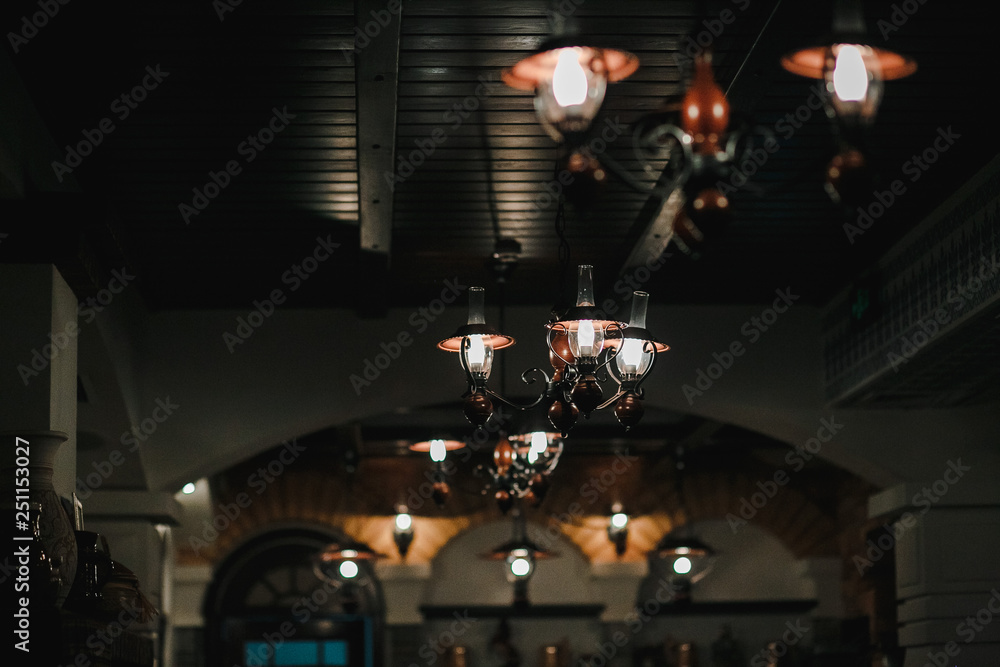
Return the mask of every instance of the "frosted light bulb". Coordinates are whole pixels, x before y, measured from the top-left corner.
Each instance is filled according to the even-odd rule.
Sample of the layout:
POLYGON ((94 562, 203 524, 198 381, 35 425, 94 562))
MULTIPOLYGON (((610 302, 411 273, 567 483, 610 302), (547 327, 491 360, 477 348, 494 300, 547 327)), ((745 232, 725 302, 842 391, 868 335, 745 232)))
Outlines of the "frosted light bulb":
POLYGON ((580 351, 580 356, 585 357, 589 357, 594 356, 593 351, 595 339, 595 329, 592 321, 588 320, 584 320, 579 323, 577 335, 578 346, 580 351))
POLYGON ((519 577, 527 575, 530 570, 530 564, 526 558, 516 558, 511 562, 510 567, 512 574, 519 577))
POLYGON ((431 460, 435 462, 441 462, 445 460, 446 454, 446 446, 444 440, 438 439, 430 440, 430 445, 429 452, 431 460))
POLYGON ((693 564, 689 558, 683 556, 674 560, 673 566, 674 572, 681 575, 690 573, 693 564))
POLYGON ((567 48, 560 51, 557 63, 553 71, 552 89, 556 102, 563 107, 579 105, 586 101, 588 89, 588 82, 586 72, 579 61, 579 55, 576 49, 567 48))
POLYGON ((628 374, 636 374, 639 366, 643 358, 643 350, 645 341, 639 339, 629 338, 624 341, 619 358, 620 358, 619 369, 628 374))
POLYGON ((548 440, 546 434, 543 432, 534 432, 531 434, 530 447, 530 451, 537 455, 543 454, 546 450, 548 446, 548 440))
POLYGON ((396 515, 395 520, 395 526, 397 530, 403 532, 409 530, 412 525, 412 517, 407 513, 401 513, 396 515))
POLYGON ((628 522, 628 516, 623 513, 614 513, 611 518, 611 524, 613 528, 620 530, 626 527, 628 522))
POLYGON ((853 45, 842 45, 837 53, 833 78, 834 92, 841 101, 863 101, 867 93, 869 77, 862 53, 858 47, 853 45))
POLYGON ((344 560, 339 567, 339 574, 345 579, 353 579, 358 575, 359 569, 356 563, 351 560, 344 560))
POLYGON ((470 371, 475 374, 481 374, 488 377, 491 371, 494 354, 494 350, 493 345, 489 336, 476 334, 468 336, 469 343, 467 348, 463 348, 462 352, 465 356, 466 362, 470 371))

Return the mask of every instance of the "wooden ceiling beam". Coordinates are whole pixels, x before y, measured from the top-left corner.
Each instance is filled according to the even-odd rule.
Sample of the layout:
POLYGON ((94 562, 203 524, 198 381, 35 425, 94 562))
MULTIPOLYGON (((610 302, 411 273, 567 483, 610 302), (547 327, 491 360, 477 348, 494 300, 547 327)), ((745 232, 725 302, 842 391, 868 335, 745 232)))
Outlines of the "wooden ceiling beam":
POLYGON ((359 210, 359 241, 365 280, 359 281, 358 312, 363 316, 378 316, 387 309, 389 268, 392 233, 394 180, 385 176, 395 174, 395 145, 397 114, 398 81, 402 5, 401 0, 355 0, 355 38, 342 52, 344 57, 354 62, 355 68, 359 210))

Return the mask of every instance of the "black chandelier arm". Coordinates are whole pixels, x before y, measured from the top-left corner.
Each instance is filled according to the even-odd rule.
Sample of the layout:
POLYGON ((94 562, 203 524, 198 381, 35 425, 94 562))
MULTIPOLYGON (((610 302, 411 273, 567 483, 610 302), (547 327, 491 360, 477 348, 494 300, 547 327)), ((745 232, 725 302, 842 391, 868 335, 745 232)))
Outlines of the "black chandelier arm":
POLYGON ((641 399, 643 396, 643 391, 641 387, 642 383, 651 375, 656 363, 658 355, 656 348, 656 344, 651 341, 644 341, 644 351, 647 345, 651 354, 650 363, 643 375, 637 379, 635 383, 632 387, 632 391, 641 399))
POLYGON ((610 398, 605 401, 596 408, 596 410, 600 410, 604 409, 608 407, 624 396, 627 392, 619 388, 619 390, 610 398))
POLYGON ((527 410, 537 406, 547 397, 548 389, 543 390, 535 400, 527 404, 521 404, 513 401, 505 397, 485 385, 481 388, 485 393, 491 397, 512 408, 523 410, 527 410))

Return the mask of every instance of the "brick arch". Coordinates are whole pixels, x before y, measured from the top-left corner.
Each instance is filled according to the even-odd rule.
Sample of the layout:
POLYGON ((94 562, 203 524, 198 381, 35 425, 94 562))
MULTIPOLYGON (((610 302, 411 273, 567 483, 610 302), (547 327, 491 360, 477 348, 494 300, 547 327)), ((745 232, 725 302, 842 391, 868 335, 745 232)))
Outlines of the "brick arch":
MULTIPOLYGON (((267 455, 234 466, 213 479, 213 515, 224 528, 215 539, 199 544, 183 537, 179 542, 179 560, 184 563, 213 563, 254 534, 294 522, 331 528, 366 544, 395 562, 401 562, 392 539, 392 514, 399 500, 408 496, 419 503, 425 494, 427 462, 416 458, 362 459, 357 476, 349 476, 333 460, 292 465, 263 489, 247 481, 267 455), (229 520, 220 508, 239 508, 238 516, 229 520)), ((667 460, 649 466, 616 455, 566 458, 553 475, 551 489, 540 507, 528 510, 527 521, 546 530, 557 530, 576 545, 590 562, 642 561, 660 538, 681 523, 675 478, 667 460), (619 559, 606 535, 608 515, 615 501, 621 501, 632 517, 627 552, 619 559)), ((842 554, 845 533, 854 519, 838 519, 810 495, 808 486, 795 478, 757 511, 749 521, 774 535, 796 557, 842 554)), ((773 478, 774 467, 747 465, 736 467, 692 467, 685 477, 685 498, 689 519, 696 522, 738 515, 741 499, 761 493, 757 483, 773 478)), ((429 563, 454 536, 502 516, 490 498, 454 490, 444 509, 437 509, 429 499, 413 510, 415 535, 406 563, 429 563)), ((846 485, 856 504, 863 506, 867 491, 857 479, 855 486, 846 485)))

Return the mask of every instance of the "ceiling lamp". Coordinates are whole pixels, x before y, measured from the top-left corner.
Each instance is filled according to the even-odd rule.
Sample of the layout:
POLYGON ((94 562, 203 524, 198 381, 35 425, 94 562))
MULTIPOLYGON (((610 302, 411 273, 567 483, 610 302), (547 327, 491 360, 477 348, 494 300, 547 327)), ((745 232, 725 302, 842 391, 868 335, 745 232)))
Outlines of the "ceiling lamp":
POLYGON ((578 294, 576 304, 557 319, 546 324, 550 363, 553 368, 552 376, 535 367, 521 374, 522 382, 533 384, 536 375, 545 378, 545 386, 535 400, 526 405, 519 405, 492 390, 487 384, 494 351, 513 344, 515 340, 488 327, 484 323, 484 293, 481 287, 470 288, 470 323, 459 328, 454 335, 438 344, 441 350, 457 352, 468 383, 464 409, 467 419, 476 426, 483 426, 493 413, 493 398, 522 411, 546 403, 550 424, 565 438, 581 412, 587 417, 594 410, 616 404, 615 414, 627 430, 641 419, 643 393, 641 385, 652 368, 657 354, 670 348, 655 339, 645 326, 648 293, 638 291, 633 293, 632 315, 629 324, 608 319, 595 306, 591 265, 580 265, 578 269, 578 294), (596 376, 606 367, 618 384, 618 389, 609 399, 602 402, 603 390, 596 376))
POLYGON ((362 565, 386 557, 374 551, 366 545, 350 540, 346 540, 341 542, 330 544, 317 555, 314 561, 314 573, 322 580, 335 585, 339 585, 357 580, 363 574, 362 565))
POLYGON ((917 70, 915 60, 872 44, 865 27, 861 3, 856 0, 837 0, 834 9, 833 33, 818 44, 789 53, 781 59, 781 66, 791 73, 824 81, 822 92, 828 115, 835 120, 841 145, 838 152, 827 167, 826 189, 834 201, 849 203, 870 196, 872 180, 863 151, 865 129, 873 123, 883 94, 883 82, 908 76, 917 70))
POLYGON ((601 106, 608 83, 623 80, 635 72, 640 64, 637 57, 625 51, 594 46, 574 30, 563 34, 556 34, 541 45, 538 50, 502 73, 502 81, 516 89, 534 92, 534 106, 540 122, 554 140, 575 143, 586 132, 601 106))
POLYGON ((837 0, 834 11, 833 34, 821 43, 785 55, 781 60, 782 67, 795 74, 825 81, 824 87, 830 112, 840 120, 849 123, 869 123, 874 119, 883 91, 883 81, 903 78, 915 72, 918 66, 912 59, 889 50, 872 46, 866 32, 861 4, 858 0, 837 0))
POLYGON ((514 513, 513 522, 513 534, 512 539, 500 545, 482 556, 488 560, 503 561, 505 565, 505 574, 508 581, 514 584, 514 606, 528 605, 527 587, 528 582, 534 573, 536 561, 556 557, 554 553, 550 552, 526 538, 523 515, 519 511, 514 513))
POLYGON ((432 488, 432 498, 439 507, 444 505, 450 493, 450 487, 445 479, 444 464, 448 452, 464 448, 466 443, 458 440, 439 438, 434 438, 417 442, 408 446, 411 451, 428 453, 435 467, 434 480, 432 488))
POLYGON ((684 447, 678 447, 675 456, 675 480, 680 514, 683 514, 683 524, 663 537, 649 555, 667 564, 669 570, 668 577, 673 585, 676 600, 683 601, 690 599, 691 584, 698 582, 708 574, 714 562, 716 553, 712 548, 696 537, 685 504, 683 472, 686 468, 684 447))
POLYGON ((712 548, 691 534, 687 527, 683 527, 678 534, 669 534, 660 540, 653 551, 655 557, 666 563, 669 569, 671 579, 679 584, 679 589, 689 591, 690 584, 698 582, 708 574, 714 561, 716 553, 712 548))

